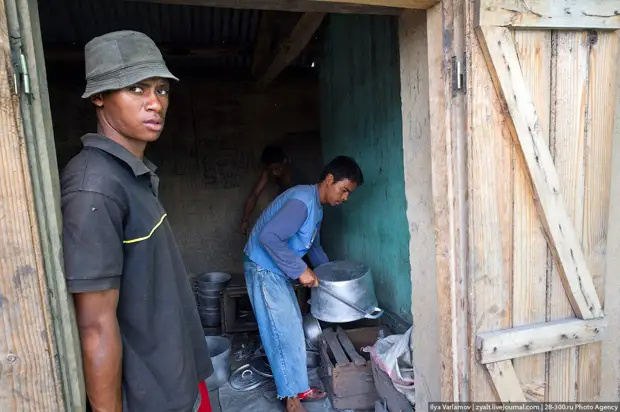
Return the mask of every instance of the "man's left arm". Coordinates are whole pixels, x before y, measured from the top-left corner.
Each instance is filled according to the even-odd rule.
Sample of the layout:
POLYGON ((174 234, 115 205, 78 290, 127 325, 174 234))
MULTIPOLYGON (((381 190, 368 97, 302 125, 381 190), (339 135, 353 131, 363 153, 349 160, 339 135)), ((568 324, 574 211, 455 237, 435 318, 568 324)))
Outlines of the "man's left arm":
POLYGON ((312 247, 308 251, 307 255, 311 263, 316 267, 329 262, 329 259, 322 247, 320 239, 320 232, 314 241, 312 247))

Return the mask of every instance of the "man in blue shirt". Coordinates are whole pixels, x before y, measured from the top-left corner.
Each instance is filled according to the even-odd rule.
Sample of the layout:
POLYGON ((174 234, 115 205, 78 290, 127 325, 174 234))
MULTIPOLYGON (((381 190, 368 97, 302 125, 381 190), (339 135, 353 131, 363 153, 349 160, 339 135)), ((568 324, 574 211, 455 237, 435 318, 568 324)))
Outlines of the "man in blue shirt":
POLYGON ((297 280, 306 287, 317 287, 320 281, 302 258, 307 255, 314 267, 328 262, 328 258, 321 246, 319 233, 323 214, 322 204, 337 206, 348 200, 349 195, 359 186, 363 184, 363 174, 357 163, 349 157, 341 156, 331 161, 324 169, 319 183, 315 185, 301 185, 290 188, 275 199, 264 211, 253 228, 245 248, 245 274, 249 295, 258 324, 260 335, 274 376, 279 399, 286 399, 286 411, 291 412, 306 412, 300 402, 324 399, 326 395, 323 391, 309 387, 306 365, 305 341, 301 314, 293 288, 293 281, 297 280))

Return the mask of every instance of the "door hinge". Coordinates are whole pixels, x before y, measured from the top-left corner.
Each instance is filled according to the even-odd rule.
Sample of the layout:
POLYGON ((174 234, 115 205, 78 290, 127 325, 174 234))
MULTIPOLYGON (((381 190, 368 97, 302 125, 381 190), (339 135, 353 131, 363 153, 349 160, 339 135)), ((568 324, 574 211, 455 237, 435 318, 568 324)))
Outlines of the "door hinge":
POLYGON ((11 52, 13 63, 13 77, 14 93, 18 95, 22 92, 30 98, 32 97, 31 84, 27 58, 21 47, 21 39, 17 38, 12 38, 11 46, 11 52))
POLYGON ((455 97, 459 90, 466 94, 466 57, 464 54, 462 61, 455 56, 452 57, 452 96, 455 97))

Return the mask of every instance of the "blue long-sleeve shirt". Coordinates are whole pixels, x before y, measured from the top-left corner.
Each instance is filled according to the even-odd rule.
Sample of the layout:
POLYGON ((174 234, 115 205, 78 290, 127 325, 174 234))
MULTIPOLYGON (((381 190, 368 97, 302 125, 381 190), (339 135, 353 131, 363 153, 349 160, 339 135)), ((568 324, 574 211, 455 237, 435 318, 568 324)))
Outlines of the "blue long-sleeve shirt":
MULTIPOLYGON (((296 279, 302 274, 307 267, 306 263, 293 252, 288 246, 288 241, 302 226, 308 215, 308 207, 300 200, 292 198, 286 201, 282 207, 264 227, 259 236, 259 241, 280 269, 289 277, 296 279)), ((313 265, 317 266, 328 262, 329 260, 320 243, 320 235, 317 236, 307 255, 313 265)))

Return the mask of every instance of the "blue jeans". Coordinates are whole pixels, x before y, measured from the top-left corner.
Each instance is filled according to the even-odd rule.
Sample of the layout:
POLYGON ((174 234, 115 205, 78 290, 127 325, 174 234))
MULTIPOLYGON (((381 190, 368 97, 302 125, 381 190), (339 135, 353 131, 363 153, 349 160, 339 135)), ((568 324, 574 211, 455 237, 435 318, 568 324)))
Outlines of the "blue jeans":
POLYGON ((252 262, 244 262, 246 281, 250 300, 255 314, 262 342, 273 373, 279 398, 293 397, 310 389, 308 379, 306 364, 306 346, 301 313, 293 287, 292 283, 288 278, 270 271, 252 262))

